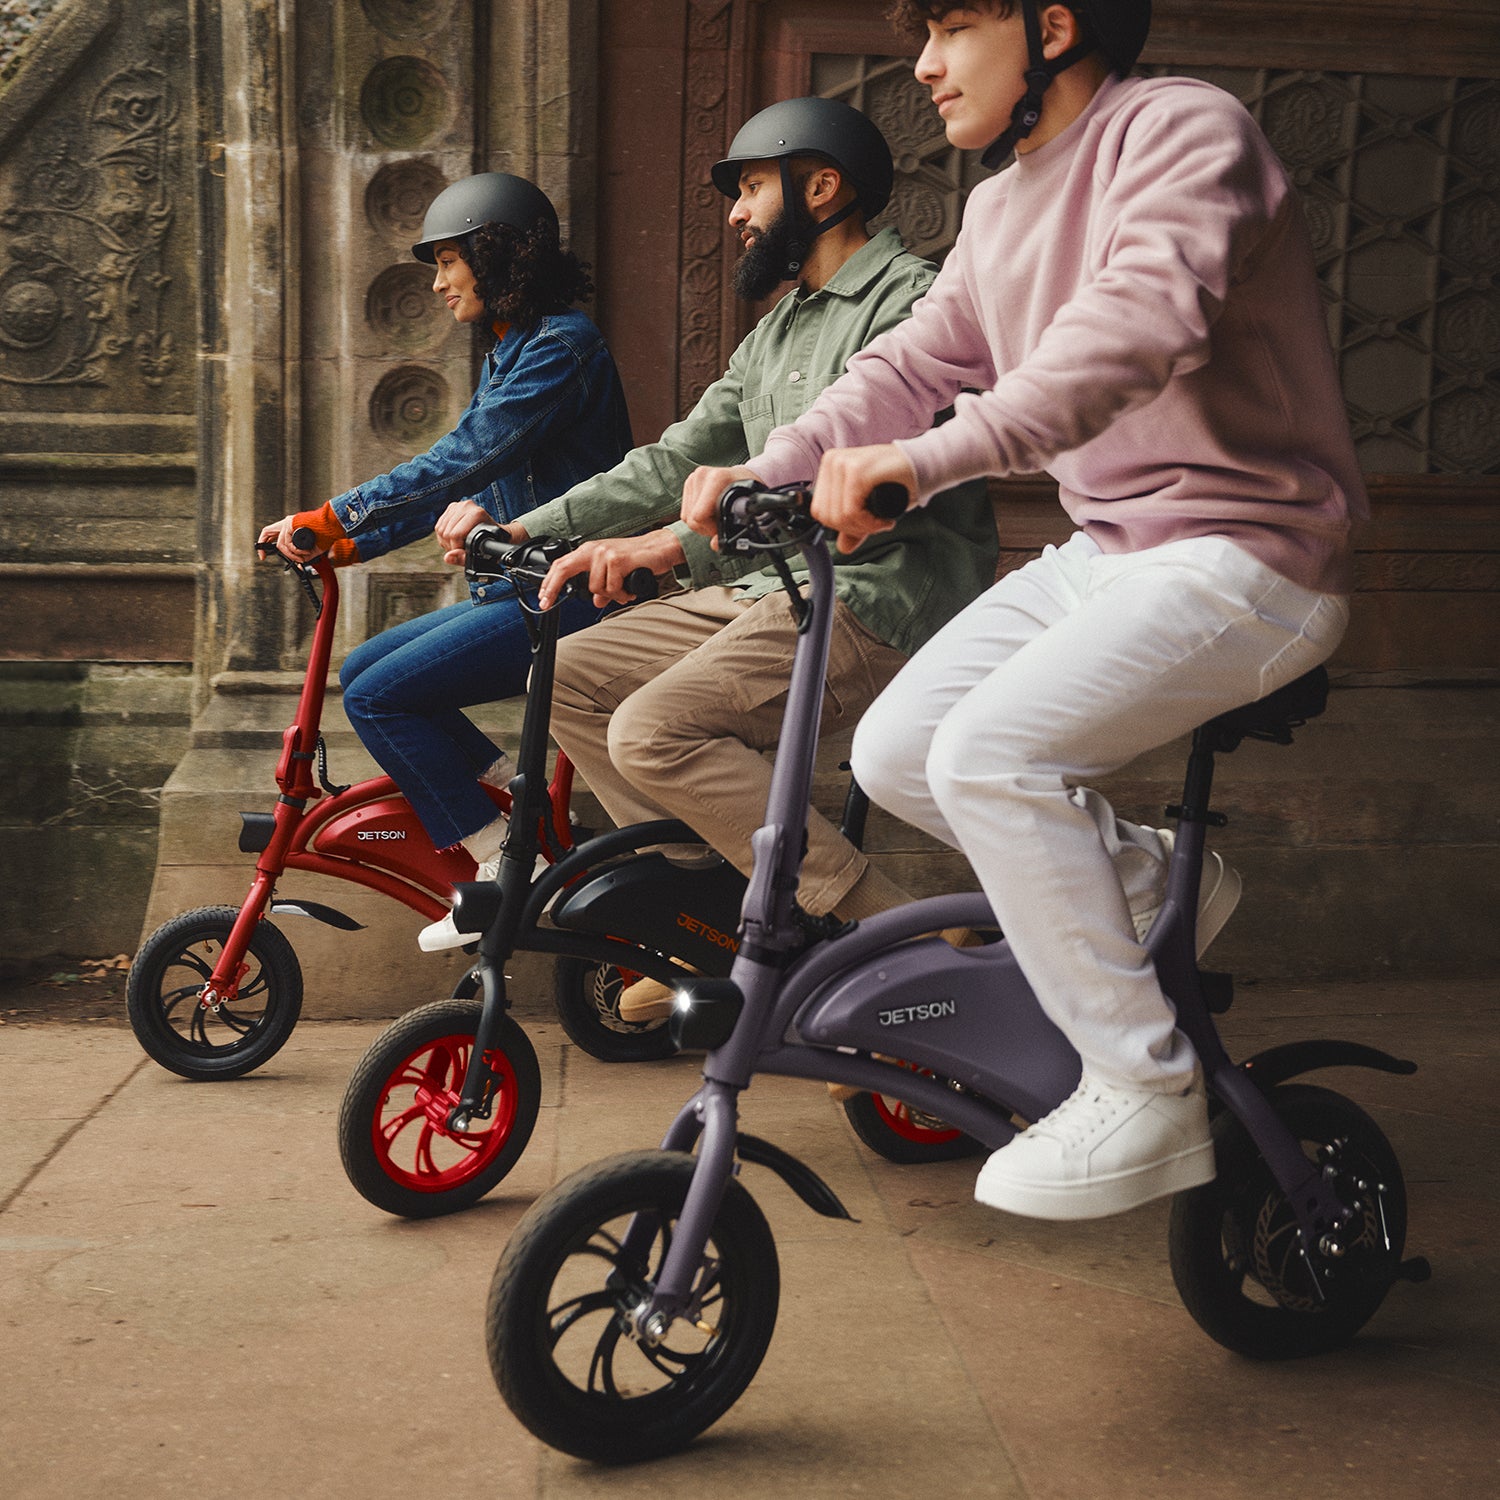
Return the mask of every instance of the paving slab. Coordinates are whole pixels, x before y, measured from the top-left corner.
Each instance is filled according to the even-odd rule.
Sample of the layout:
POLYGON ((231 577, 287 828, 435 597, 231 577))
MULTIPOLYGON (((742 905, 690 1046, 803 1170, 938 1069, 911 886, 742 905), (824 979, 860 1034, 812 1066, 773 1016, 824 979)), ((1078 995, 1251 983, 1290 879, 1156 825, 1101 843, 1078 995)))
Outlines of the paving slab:
POLYGON ((1500 998, 1480 983, 1246 990, 1225 1023, 1237 1054, 1274 1041, 1333 1032, 1420 1057, 1411 1079, 1342 1068, 1320 1076, 1375 1113, 1403 1157, 1411 1203, 1410 1251, 1433 1259, 1431 1283, 1398 1286, 1351 1348, 1317 1360, 1261 1365, 1227 1354, 1198 1331, 1176 1297, 1166 1259, 1166 1204, 1092 1225, 1049 1225, 991 1214, 971 1202, 974 1160, 898 1168, 864 1149, 819 1085, 759 1078, 743 1100, 744 1127, 796 1152, 836 1190, 858 1223, 817 1218, 767 1169, 747 1165, 742 1176, 774 1231, 783 1287, 777 1330, 764 1364, 737 1406, 681 1455, 632 1469, 599 1469, 545 1449, 516 1423, 493 1387, 484 1353, 483 1307, 494 1264, 523 1211, 555 1181, 601 1156, 655 1144, 698 1077, 693 1058, 629 1067, 603 1065, 576 1050, 540 1004, 520 1014, 542 1062, 544 1099, 534 1139, 512 1174, 472 1211, 421 1224, 396 1220, 367 1204, 343 1178, 334 1132, 343 1087, 379 1023, 305 1021, 266 1069, 230 1084, 188 1084, 148 1062, 120 1025, 52 1022, 0 1026, 0 1495, 21 1500, 300 1496, 381 1500, 428 1488, 531 1500, 608 1496, 965 1496, 1065 1500, 1102 1496, 1229 1500, 1289 1492, 1444 1500, 1500 1493, 1500 1109, 1490 1083, 1500 1047, 1500 998))

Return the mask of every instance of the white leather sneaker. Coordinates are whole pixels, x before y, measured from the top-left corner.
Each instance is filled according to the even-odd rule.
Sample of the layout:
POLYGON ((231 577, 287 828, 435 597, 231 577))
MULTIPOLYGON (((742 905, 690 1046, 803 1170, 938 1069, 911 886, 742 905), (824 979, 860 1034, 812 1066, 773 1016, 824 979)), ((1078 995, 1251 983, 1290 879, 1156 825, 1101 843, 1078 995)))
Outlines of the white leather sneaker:
POLYGON ((1085 1076, 1072 1096, 990 1157, 978 1175, 974 1196, 980 1204, 1031 1217, 1066 1221, 1104 1217, 1213 1180, 1215 1160, 1201 1075, 1180 1095, 1102 1083, 1085 1076))
MULTIPOLYGON (((1197 956, 1201 956, 1223 928, 1236 908, 1242 892, 1242 877, 1217 853, 1205 848, 1199 890, 1196 929, 1197 956)), ((1147 910, 1132 915, 1137 940, 1143 943, 1164 903, 1159 901, 1147 910)), ((1175 843, 1175 829, 1164 828, 1156 830, 1169 859, 1175 843)))
MULTIPOLYGON (((436 952, 477 942, 479 934, 459 933, 450 912, 441 919, 426 926, 418 934, 418 945, 422 952, 436 952)), ((498 855, 493 859, 479 863, 475 878, 476 882, 494 881, 499 875, 500 859, 498 855)))

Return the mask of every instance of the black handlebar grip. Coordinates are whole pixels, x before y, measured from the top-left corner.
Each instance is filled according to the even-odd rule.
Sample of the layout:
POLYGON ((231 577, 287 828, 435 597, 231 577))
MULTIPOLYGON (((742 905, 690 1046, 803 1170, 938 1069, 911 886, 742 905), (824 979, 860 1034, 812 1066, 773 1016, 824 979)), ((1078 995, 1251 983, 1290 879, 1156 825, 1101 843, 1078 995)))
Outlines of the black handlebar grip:
POLYGON ((906 486, 895 482, 885 482, 875 486, 866 498, 865 506, 870 514, 882 520, 896 520, 907 511, 910 501, 910 494, 906 486))
POLYGON ((655 575, 647 567, 639 567, 627 574, 624 580, 624 586, 637 602, 655 599, 660 593, 655 575))
POLYGON ((293 529, 290 536, 291 545, 298 550, 306 552, 315 550, 317 545, 316 537, 312 529, 306 526, 300 526, 293 529))

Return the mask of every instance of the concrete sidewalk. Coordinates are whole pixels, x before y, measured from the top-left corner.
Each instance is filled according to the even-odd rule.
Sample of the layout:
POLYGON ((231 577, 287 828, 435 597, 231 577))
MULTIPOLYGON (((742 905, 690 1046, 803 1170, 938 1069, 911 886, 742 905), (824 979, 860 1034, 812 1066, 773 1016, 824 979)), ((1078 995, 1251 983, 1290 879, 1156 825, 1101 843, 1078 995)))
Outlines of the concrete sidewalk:
POLYGON ((481 1320, 493 1264, 520 1214, 551 1182, 603 1154, 654 1144, 697 1078, 693 1060, 611 1069, 577 1052, 545 1010, 518 1011, 542 1058, 545 1100, 534 1140, 516 1170, 474 1211, 418 1225, 389 1219, 354 1193, 340 1167, 333 1132, 344 1084, 379 1023, 306 1021, 263 1072, 227 1085, 189 1085, 151 1064, 119 1025, 51 1022, 0 1027, 0 1488, 9 1500, 148 1497, 675 1496, 1167 1497, 1194 1500, 1291 1494, 1466 1499, 1500 1492, 1500 999, 1492 985, 1391 983, 1308 989, 1244 987, 1225 1028, 1236 1054, 1299 1036, 1342 1035, 1417 1058, 1414 1079, 1343 1070, 1314 1076, 1370 1108, 1401 1154, 1411 1202, 1408 1253, 1431 1257, 1432 1282, 1398 1286, 1354 1346, 1330 1357, 1284 1365, 1252 1365, 1209 1342, 1180 1307, 1166 1262, 1164 1203, 1097 1225, 1056 1226, 1006 1218, 972 1204, 973 1162, 898 1169, 863 1149, 820 1086, 764 1078, 745 1096, 745 1127, 801 1154, 843 1197, 859 1224, 818 1219, 761 1167, 743 1174, 775 1231, 784 1284, 777 1332, 764 1365, 739 1404, 684 1454, 633 1470, 597 1470, 540 1447, 512 1418, 491 1384, 481 1320))

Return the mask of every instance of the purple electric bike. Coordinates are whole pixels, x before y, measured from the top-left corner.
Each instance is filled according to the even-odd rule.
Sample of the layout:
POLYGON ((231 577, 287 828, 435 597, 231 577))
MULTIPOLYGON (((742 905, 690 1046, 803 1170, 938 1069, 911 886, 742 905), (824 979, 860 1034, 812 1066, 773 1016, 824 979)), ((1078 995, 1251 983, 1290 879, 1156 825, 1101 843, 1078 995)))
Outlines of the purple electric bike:
MULTIPOLYGON (((1065 1099, 1080 1079, 1079 1057, 1043 1013, 978 893, 917 901, 860 923, 813 931, 794 905, 831 622, 832 568, 820 528, 807 516, 808 491, 733 485, 720 500, 720 538, 724 550, 770 555, 802 612, 790 693, 764 826, 754 835, 754 871, 743 902, 740 946, 729 977, 687 980, 670 1024, 681 1046, 707 1049, 702 1083, 656 1149, 619 1154, 575 1173, 540 1198, 519 1225, 496 1266, 485 1317, 489 1357, 498 1388, 520 1421, 550 1446, 589 1460, 626 1463, 678 1450, 725 1413, 751 1381, 771 1340, 780 1296, 776 1249, 766 1219, 737 1174, 740 1161, 771 1168, 818 1214, 850 1218, 832 1190, 789 1152, 737 1129, 737 1098, 757 1072, 827 1080, 898 1098, 995 1150, 1065 1099), (933 934, 966 925, 995 939, 960 951, 933 934), (784 559, 795 550, 807 558, 811 596, 804 601, 784 559), (918 1070, 888 1061, 897 1016, 901 1056, 918 1070)), ((1291 1080, 1317 1067, 1356 1065, 1409 1075, 1416 1065, 1351 1041, 1311 1040, 1273 1047, 1237 1064, 1229 1059, 1212 1020, 1232 999, 1230 976, 1200 972, 1195 955, 1196 902, 1207 826, 1225 821, 1208 807, 1215 756, 1251 737, 1290 744, 1292 730, 1323 710, 1328 680, 1321 667, 1264 699, 1204 723, 1193 736, 1163 908, 1145 943, 1208 1079, 1217 1178, 1173 1199, 1168 1248, 1175 1283, 1190 1314, 1215 1341, 1252 1358, 1277 1359, 1328 1351, 1354 1338, 1398 1279, 1425 1280, 1425 1260, 1403 1260, 1407 1202, 1398 1158, 1377 1124, 1343 1095, 1291 1080)), ((871 496, 876 513, 900 514, 905 494, 871 496)))

